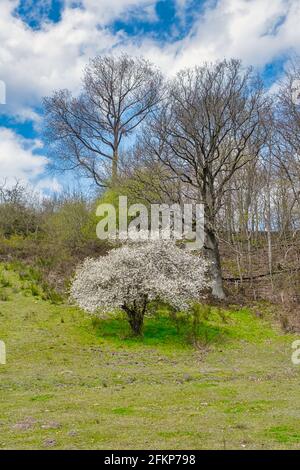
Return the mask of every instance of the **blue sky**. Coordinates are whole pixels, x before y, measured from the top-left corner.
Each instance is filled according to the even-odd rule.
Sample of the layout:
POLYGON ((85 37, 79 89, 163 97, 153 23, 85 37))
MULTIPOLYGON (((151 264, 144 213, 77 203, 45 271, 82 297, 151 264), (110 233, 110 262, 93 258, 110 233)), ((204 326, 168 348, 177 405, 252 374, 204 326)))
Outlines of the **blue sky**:
POLYGON ((82 70, 90 57, 99 54, 116 54, 125 51, 133 55, 142 55, 154 62, 168 75, 174 74, 181 68, 226 57, 238 57, 247 65, 252 65, 261 72, 267 87, 274 87, 284 71, 287 61, 291 55, 300 53, 300 0, 0 0, 0 80, 6 84, 6 104, 0 104, 0 180, 17 178, 28 182, 42 191, 58 191, 66 178, 48 174, 46 152, 41 135, 43 124, 41 102, 43 96, 51 94, 54 89, 67 88, 76 94, 79 90, 82 70))

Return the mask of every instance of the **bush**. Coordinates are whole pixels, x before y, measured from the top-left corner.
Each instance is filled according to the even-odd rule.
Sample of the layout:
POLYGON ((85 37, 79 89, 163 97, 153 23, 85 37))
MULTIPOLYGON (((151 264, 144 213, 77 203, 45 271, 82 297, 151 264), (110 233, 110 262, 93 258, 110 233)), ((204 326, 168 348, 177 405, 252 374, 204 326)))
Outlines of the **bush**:
POLYGON ((188 309, 191 303, 199 300, 204 290, 209 286, 206 278, 207 264, 204 259, 176 246, 174 241, 155 240, 129 244, 112 250, 105 256, 98 259, 87 259, 78 269, 71 288, 71 296, 81 308, 89 312, 106 311, 120 309, 126 312, 131 329, 135 335, 141 335, 144 317, 151 301, 161 301, 166 302, 174 308, 179 309, 188 309))

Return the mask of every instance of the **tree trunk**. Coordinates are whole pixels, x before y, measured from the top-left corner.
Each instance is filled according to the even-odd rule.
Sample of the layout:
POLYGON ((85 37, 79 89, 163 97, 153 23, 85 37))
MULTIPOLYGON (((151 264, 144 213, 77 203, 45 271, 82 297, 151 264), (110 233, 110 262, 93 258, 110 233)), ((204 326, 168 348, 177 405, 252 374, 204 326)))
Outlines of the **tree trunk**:
POLYGON ((118 170, 118 152, 116 149, 113 153, 112 166, 112 183, 115 183, 116 181, 118 170))
POLYGON ((205 234, 204 247, 205 253, 210 263, 210 270, 212 282, 212 295, 218 299, 224 299, 226 296, 223 287, 221 264, 219 248, 218 242, 215 231, 216 221, 216 212, 215 207, 216 197, 214 191, 213 180, 209 171, 205 176, 205 180, 209 182, 209 184, 203 186, 202 199, 204 203, 204 214, 205 218, 204 227, 205 234))
POLYGON ((206 228, 205 239, 205 252, 207 257, 211 264, 210 268, 212 280, 212 295, 219 299, 224 299, 226 296, 223 287, 222 273, 221 266, 219 249, 218 242, 216 238, 215 234, 211 229, 206 228))
POLYGON ((139 308, 135 305, 131 307, 126 306, 128 305, 123 305, 122 309, 126 312, 130 326, 132 331, 135 336, 141 336, 142 334, 144 318, 145 311, 145 307, 139 308))
POLYGON ((131 327, 132 331, 135 336, 140 336, 142 335, 143 323, 144 318, 143 317, 139 312, 135 312, 135 314, 128 316, 129 320, 129 323, 131 327))

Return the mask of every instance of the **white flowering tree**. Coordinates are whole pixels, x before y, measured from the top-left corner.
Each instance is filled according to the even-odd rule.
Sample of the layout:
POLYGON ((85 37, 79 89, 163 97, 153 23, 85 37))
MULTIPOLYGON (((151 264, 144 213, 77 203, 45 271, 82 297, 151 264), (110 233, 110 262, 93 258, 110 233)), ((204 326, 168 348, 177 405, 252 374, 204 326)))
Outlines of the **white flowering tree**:
POLYGON ((199 301, 204 291, 209 285, 206 275, 207 271, 207 263, 203 258, 177 246, 173 240, 156 240, 130 243, 114 249, 105 256, 95 259, 88 258, 78 269, 71 288, 71 296, 82 309, 92 313, 97 313, 121 309, 126 312, 131 329, 135 335, 141 335, 144 317, 149 303, 154 300, 161 300, 178 309, 186 310, 193 301, 199 301))

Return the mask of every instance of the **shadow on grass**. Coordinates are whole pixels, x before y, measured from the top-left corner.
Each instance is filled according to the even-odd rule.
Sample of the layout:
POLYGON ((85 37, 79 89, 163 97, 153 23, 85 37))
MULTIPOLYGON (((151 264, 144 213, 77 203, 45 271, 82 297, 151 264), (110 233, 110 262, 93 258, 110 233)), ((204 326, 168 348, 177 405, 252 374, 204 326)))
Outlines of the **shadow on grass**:
POLYGON ((139 338, 133 337, 125 314, 120 313, 112 315, 104 320, 94 316, 91 323, 93 334, 100 338, 105 338, 118 343, 120 347, 125 342, 127 346, 140 344, 152 346, 187 347, 207 348, 211 345, 233 346, 241 342, 246 342, 258 344, 273 338, 278 334, 267 321, 256 316, 247 308, 237 309, 224 309, 199 304, 194 312, 186 313, 181 312, 175 314, 170 311, 167 306, 159 305, 152 309, 152 314, 145 317, 143 336, 139 338))
POLYGON ((163 345, 187 347, 195 345, 206 346, 212 343, 221 341, 224 339, 224 330, 221 326, 215 325, 211 325, 207 322, 200 323, 195 330, 192 320, 187 317, 178 321, 166 314, 157 314, 153 316, 145 318, 143 333, 143 337, 134 337, 132 334, 125 316, 120 314, 115 317, 105 319, 101 319, 96 317, 92 319, 92 326, 94 331, 98 337, 105 338, 118 342, 126 342, 127 345, 140 343, 151 346, 163 345))

